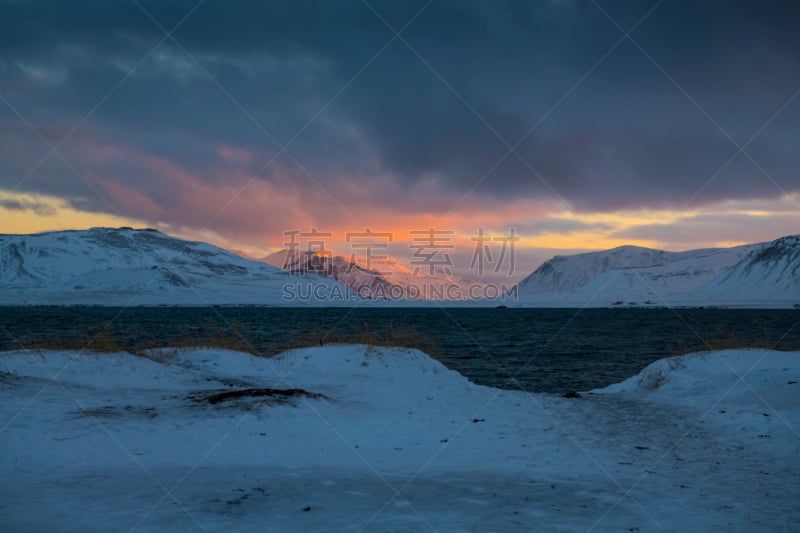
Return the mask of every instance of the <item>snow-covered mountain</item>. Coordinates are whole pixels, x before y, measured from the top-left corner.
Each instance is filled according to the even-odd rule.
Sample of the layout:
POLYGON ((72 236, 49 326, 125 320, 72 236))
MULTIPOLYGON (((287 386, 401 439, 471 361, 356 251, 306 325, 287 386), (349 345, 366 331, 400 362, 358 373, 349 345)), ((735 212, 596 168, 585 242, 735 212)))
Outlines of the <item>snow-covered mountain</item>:
MULTIPOLYGON (((285 250, 260 261, 247 259, 206 243, 185 241, 153 230, 94 228, 89 230, 53 232, 29 235, 0 235, 0 305, 35 304, 145 305, 168 304, 351 305, 363 297, 374 300, 463 300, 481 296, 484 284, 438 271, 430 276, 426 269, 417 270, 390 258, 367 267, 340 254, 299 252, 287 265, 285 250)), ((605 251, 554 257, 519 283, 512 294, 519 305, 546 307, 603 307, 617 305, 705 305, 763 307, 791 307, 800 303, 800 236, 795 234, 771 242, 726 248, 672 252, 627 246, 605 251)))
POLYGON ((289 255, 285 249, 274 253, 264 258, 263 262, 292 273, 314 273, 328 277, 354 290, 363 297, 370 298, 388 298, 391 293, 392 284, 375 269, 368 269, 346 259, 340 255, 330 255, 320 252, 300 251, 289 255))
POLYGON ((52 232, 28 235, 0 235, 0 304, 90 304, 113 305, 170 304, 233 304, 294 305, 324 301, 330 304, 350 302, 358 298, 349 290, 332 280, 321 276, 294 276, 266 264, 246 259, 209 244, 182 240, 151 229, 137 230, 129 228, 93 228, 88 230, 52 232))
POLYGON ((702 292, 711 296, 724 294, 733 300, 752 300, 765 299, 778 301, 790 298, 800 304, 800 235, 783 237, 757 247, 733 267, 703 288, 702 292))
POLYGON ((486 284, 480 281, 458 277, 444 271, 441 267, 437 267, 432 276, 427 266, 415 269, 391 257, 387 257, 373 260, 368 264, 361 258, 346 255, 330 250, 319 252, 303 250, 288 254, 288 250, 281 250, 266 257, 262 261, 293 273, 317 273, 328 277, 350 288, 364 298, 395 300, 403 299, 418 300, 459 300, 480 297, 486 284))
POLYGON ((682 252, 672 252, 632 246, 622 246, 611 250, 556 257, 546 262, 517 285, 517 298, 522 305, 539 306, 581 306, 600 307, 612 305, 732 305, 789 307, 800 301, 800 236, 789 236, 769 243, 753 244, 727 248, 693 250, 682 252))

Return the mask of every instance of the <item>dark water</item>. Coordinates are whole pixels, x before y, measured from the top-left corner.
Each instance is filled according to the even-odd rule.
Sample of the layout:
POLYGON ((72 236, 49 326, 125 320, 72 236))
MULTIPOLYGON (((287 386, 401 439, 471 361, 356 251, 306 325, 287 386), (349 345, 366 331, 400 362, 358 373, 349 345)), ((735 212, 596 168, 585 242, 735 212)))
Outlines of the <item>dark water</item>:
POLYGON ((231 337, 239 337, 267 355, 291 345, 319 343, 319 339, 363 339, 365 331, 380 334, 388 329, 413 328, 423 341, 435 340, 437 356, 446 364, 479 384, 533 391, 560 392, 604 386, 630 377, 654 360, 684 352, 732 343, 766 345, 778 349, 800 348, 800 310, 629 309, 505 309, 415 308, 378 309, 252 308, 120 308, 0 307, 0 350, 13 349, 35 341, 70 338, 79 339, 102 332, 127 343, 132 347, 156 344, 166 346, 188 337, 219 330, 231 337))

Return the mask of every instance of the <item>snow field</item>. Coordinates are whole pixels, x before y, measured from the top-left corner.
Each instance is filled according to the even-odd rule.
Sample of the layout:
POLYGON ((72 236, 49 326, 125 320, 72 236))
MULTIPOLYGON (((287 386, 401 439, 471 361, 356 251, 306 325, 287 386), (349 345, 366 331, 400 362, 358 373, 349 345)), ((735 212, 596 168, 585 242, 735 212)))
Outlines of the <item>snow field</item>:
POLYGON ((165 363, 124 353, 10 352, 0 354, 0 514, 10 530, 237 530, 314 531, 347 530, 401 531, 656 530, 720 529, 729 530, 792 530, 798 522, 800 454, 800 354, 750 350, 714 352, 658 361, 624 382, 573 399, 480 387, 416 350, 350 345, 293 350, 271 359, 220 350, 184 351, 165 363), (262 388, 299 389, 322 396, 244 396, 210 404, 207 398, 220 392, 262 388))

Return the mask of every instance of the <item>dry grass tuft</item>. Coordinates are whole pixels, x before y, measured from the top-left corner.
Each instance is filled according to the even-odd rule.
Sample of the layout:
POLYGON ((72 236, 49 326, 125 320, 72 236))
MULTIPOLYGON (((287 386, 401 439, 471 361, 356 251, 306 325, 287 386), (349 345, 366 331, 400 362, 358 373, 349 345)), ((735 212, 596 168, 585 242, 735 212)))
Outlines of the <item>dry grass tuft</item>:
POLYGON ((260 338, 251 334, 238 325, 230 325, 224 328, 210 323, 181 328, 168 338, 149 338, 132 339, 121 332, 115 331, 111 324, 107 323, 93 330, 69 337, 52 337, 17 340, 17 348, 35 351, 50 350, 80 351, 94 353, 111 353, 126 352, 160 362, 167 362, 183 351, 206 348, 230 350, 266 357, 271 357, 288 350, 326 345, 358 344, 401 347, 418 349, 438 358, 438 343, 432 338, 420 333, 412 326, 390 324, 381 330, 372 329, 366 322, 360 330, 347 333, 308 334, 304 336, 276 340, 264 339, 262 333, 258 348, 248 338, 260 338))
POLYGON ((18 348, 32 351, 59 350, 98 353, 112 353, 125 352, 162 362, 166 362, 182 351, 204 348, 213 348, 244 352, 258 355, 262 355, 234 325, 228 330, 220 328, 197 328, 192 331, 185 327, 174 336, 167 339, 148 338, 144 339, 130 339, 112 329, 108 323, 96 330, 68 337, 50 337, 38 339, 26 339, 17 341, 18 348))
POLYGON ((85 333, 77 336, 39 339, 29 339, 17 341, 19 348, 33 351, 50 350, 81 351, 94 352, 92 353, 103 352, 112 353, 129 351, 125 342, 105 331, 95 334, 85 333))
POLYGON ((768 335, 763 329, 750 334, 726 331, 719 331, 714 335, 703 339, 699 339, 694 343, 682 345, 675 354, 682 355, 695 352, 716 351, 736 349, 756 349, 790 351, 800 351, 800 335, 776 339, 774 336, 768 335))
POLYGON ((364 323, 361 330, 348 333, 329 333, 309 338, 293 339, 280 344, 273 355, 290 350, 317 346, 332 345, 360 344, 374 346, 410 348, 422 351, 434 358, 439 359, 439 345, 435 339, 419 332, 414 327, 403 324, 389 324, 382 330, 377 330, 364 323))
POLYGON ((642 375, 641 379, 639 381, 640 384, 644 389, 652 391, 657 389, 669 381, 669 373, 686 367, 682 356, 676 356, 666 359, 668 370, 668 372, 661 368, 656 368, 642 375))
POLYGON ((639 382, 642 388, 652 391, 659 388, 668 381, 668 375, 661 369, 656 369, 655 371, 649 372, 643 375, 639 382))

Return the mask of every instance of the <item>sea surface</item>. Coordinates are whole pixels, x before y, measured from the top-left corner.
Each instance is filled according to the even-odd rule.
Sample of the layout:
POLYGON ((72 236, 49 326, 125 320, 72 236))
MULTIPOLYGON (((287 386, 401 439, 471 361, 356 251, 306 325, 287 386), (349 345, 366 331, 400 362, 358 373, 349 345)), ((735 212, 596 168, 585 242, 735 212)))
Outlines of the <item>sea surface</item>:
POLYGON ((435 353, 446 365, 479 384, 510 389, 558 393, 589 390, 627 379, 656 359, 696 350, 745 345, 767 346, 777 349, 800 349, 800 310, 656 309, 594 309, 376 308, 149 307, 0 307, 0 351, 67 339, 76 342, 110 338, 134 349, 144 346, 169 346, 194 338, 222 337, 232 339, 268 356, 289 347, 390 337, 405 339, 435 353))

